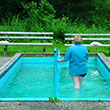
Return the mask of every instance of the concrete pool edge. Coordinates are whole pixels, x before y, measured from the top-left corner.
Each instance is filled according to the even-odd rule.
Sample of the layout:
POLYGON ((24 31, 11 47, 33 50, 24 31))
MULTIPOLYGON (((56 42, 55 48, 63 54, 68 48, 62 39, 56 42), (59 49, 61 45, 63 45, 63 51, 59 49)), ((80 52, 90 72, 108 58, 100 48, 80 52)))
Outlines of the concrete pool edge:
POLYGON ((0 68, 0 78, 4 75, 13 64, 21 57, 22 53, 16 53, 12 58, 1 67, 0 68))
POLYGON ((97 55, 103 63, 107 68, 110 73, 110 60, 102 53, 97 53, 97 55))

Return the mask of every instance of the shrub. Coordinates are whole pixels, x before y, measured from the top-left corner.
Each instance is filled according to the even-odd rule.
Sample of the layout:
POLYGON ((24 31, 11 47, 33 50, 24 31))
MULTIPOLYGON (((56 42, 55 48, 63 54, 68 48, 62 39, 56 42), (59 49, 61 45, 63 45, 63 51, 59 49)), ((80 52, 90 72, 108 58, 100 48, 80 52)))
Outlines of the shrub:
POLYGON ((39 7, 36 2, 32 2, 34 1, 27 3, 29 4, 22 4, 24 8, 25 12, 27 12, 27 17, 25 21, 26 23, 27 21, 26 29, 29 31, 41 31, 45 30, 45 26, 51 23, 55 16, 55 11, 52 6, 53 5, 51 5, 45 0, 41 0, 40 5, 39 3, 39 7))

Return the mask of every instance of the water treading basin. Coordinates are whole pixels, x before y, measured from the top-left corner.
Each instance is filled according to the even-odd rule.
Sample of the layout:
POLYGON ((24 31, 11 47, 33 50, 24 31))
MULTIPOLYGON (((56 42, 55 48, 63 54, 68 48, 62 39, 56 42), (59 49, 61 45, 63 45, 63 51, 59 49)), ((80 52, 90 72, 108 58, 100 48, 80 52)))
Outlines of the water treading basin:
MULTIPOLYGON (((1 77, 0 82, 0 100, 8 101, 13 100, 21 100, 25 101, 30 100, 28 101, 41 100, 48 100, 49 97, 54 97, 54 93, 55 89, 54 85, 55 81, 54 76, 54 57, 20 57, 12 67, 8 70, 6 74, 1 77)), ((67 62, 62 62, 60 65, 60 76, 58 84, 58 97, 56 98, 63 100, 89 100, 110 100, 110 74, 104 63, 104 62, 101 61, 99 57, 95 56, 97 57, 89 57, 88 68, 88 72, 86 76, 85 75, 84 85, 79 88, 81 89, 74 89, 73 82, 71 77, 68 73, 69 63, 67 62)))

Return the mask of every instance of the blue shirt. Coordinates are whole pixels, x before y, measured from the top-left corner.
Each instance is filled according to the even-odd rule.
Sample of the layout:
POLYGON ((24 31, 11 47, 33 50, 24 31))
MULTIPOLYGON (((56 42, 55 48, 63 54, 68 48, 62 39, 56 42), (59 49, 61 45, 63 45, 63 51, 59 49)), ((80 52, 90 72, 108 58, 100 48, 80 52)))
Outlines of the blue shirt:
POLYGON ((68 49, 64 57, 64 60, 67 61, 69 60, 69 74, 72 75, 77 76, 78 75, 82 75, 88 72, 87 64, 88 56, 88 50, 86 46, 80 44, 76 44, 72 46, 68 48, 68 49))

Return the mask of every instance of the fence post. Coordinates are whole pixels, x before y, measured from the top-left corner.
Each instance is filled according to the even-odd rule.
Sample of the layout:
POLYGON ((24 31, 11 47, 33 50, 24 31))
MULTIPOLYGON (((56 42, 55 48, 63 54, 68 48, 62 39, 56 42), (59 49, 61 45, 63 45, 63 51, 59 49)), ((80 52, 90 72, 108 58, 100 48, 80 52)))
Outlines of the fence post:
MULTIPOLYGON (((46 46, 44 44, 43 49, 44 54, 46 50, 46 46)), ((45 41, 44 39, 43 43, 47 42, 45 41)), ((46 36, 45 34, 44 37, 46 36)))
MULTIPOLYGON (((7 52, 7 45, 4 45, 4 56, 6 56, 7 52)), ((5 36, 8 37, 8 35, 5 36)), ((7 39, 4 40, 7 41, 7 39)))

